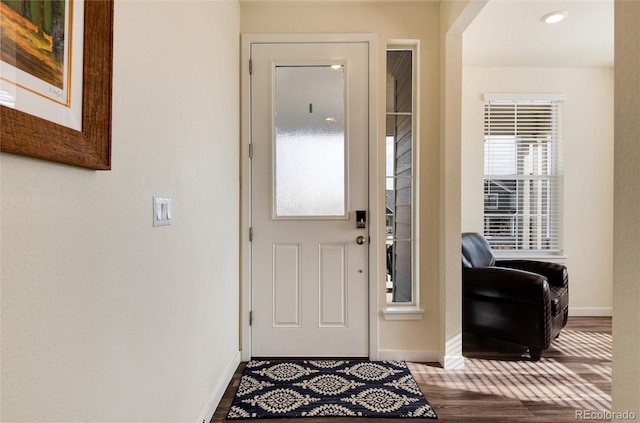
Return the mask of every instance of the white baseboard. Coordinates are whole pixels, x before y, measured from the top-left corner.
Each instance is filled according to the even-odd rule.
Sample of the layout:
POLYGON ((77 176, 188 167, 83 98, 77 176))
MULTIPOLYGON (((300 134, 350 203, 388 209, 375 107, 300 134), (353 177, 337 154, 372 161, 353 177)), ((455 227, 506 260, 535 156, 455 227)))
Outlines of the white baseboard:
POLYGON ((610 307, 591 308, 575 307, 569 307, 569 317, 612 317, 612 308, 610 307))
POLYGON ((240 363, 241 353, 242 352, 238 351, 229 365, 223 377, 219 382, 214 391, 205 410, 196 423, 208 423, 210 422, 217 407, 221 400, 240 363))
POLYGON ((379 360, 396 360, 414 362, 439 362, 444 369, 464 369, 464 356, 443 356, 440 352, 436 351, 408 350, 379 350, 378 357, 379 360))
POLYGON ((378 350, 378 360, 395 360, 399 361, 422 362, 438 362, 440 355, 438 352, 434 351, 406 350, 378 350))
POLYGON ((447 370, 456 369, 464 369, 464 364, 465 364, 463 356, 446 356, 440 355, 439 361, 443 368, 447 370))

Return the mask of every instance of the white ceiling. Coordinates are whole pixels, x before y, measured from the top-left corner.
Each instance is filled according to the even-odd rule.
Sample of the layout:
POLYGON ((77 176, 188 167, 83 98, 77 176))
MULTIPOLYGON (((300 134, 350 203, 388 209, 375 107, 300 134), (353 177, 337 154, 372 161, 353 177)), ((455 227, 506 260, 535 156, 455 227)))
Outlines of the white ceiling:
POLYGON ((541 0, 490 0, 464 33, 463 38, 464 66, 564 67, 612 67, 614 62, 614 25, 613 0, 567 0, 563 1, 541 0), (546 24, 541 20, 541 16, 556 10, 566 10, 569 14, 565 20, 556 24, 546 24))

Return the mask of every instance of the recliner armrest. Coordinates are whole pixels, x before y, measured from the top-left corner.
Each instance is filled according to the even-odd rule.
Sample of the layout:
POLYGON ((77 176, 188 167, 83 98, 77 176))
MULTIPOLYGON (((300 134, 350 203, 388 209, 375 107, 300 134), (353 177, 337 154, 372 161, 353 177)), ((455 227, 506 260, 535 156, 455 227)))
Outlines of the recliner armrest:
POLYGON ((541 305, 549 301, 549 285, 545 276, 521 270, 497 267, 476 267, 463 269, 463 297, 479 297, 496 299, 500 301, 526 304, 541 305))
POLYGON ((557 263, 529 260, 500 260, 496 262, 496 266, 522 270, 539 274, 546 277, 550 285, 558 287, 568 287, 568 274, 566 266, 557 263))

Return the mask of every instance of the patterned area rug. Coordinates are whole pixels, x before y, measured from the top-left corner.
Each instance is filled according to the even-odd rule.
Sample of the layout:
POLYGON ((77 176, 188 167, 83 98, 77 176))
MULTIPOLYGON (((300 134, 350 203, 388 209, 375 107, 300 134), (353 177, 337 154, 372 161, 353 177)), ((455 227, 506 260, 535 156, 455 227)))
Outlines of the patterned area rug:
POLYGON ((423 395, 405 363, 401 361, 338 361, 334 360, 312 361, 250 361, 244 371, 231 407, 226 419, 261 418, 324 417, 352 416, 356 417, 419 418, 437 419, 436 414, 423 395))

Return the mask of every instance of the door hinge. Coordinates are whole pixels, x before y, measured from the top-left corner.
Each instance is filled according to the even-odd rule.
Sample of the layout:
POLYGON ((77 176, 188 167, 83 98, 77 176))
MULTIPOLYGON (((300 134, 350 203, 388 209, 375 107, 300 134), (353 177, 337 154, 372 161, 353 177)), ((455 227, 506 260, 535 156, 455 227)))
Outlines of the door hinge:
POLYGON ((252 59, 249 59, 249 73, 251 76, 252 72, 252 59))
POLYGON ((252 159, 253 157, 253 144, 249 144, 249 158, 252 159))
POLYGON ((252 311, 249 311, 249 324, 251 327, 252 323, 252 311))
POLYGON ((253 229, 251 226, 249 229, 249 241, 252 242, 253 240, 253 229))

